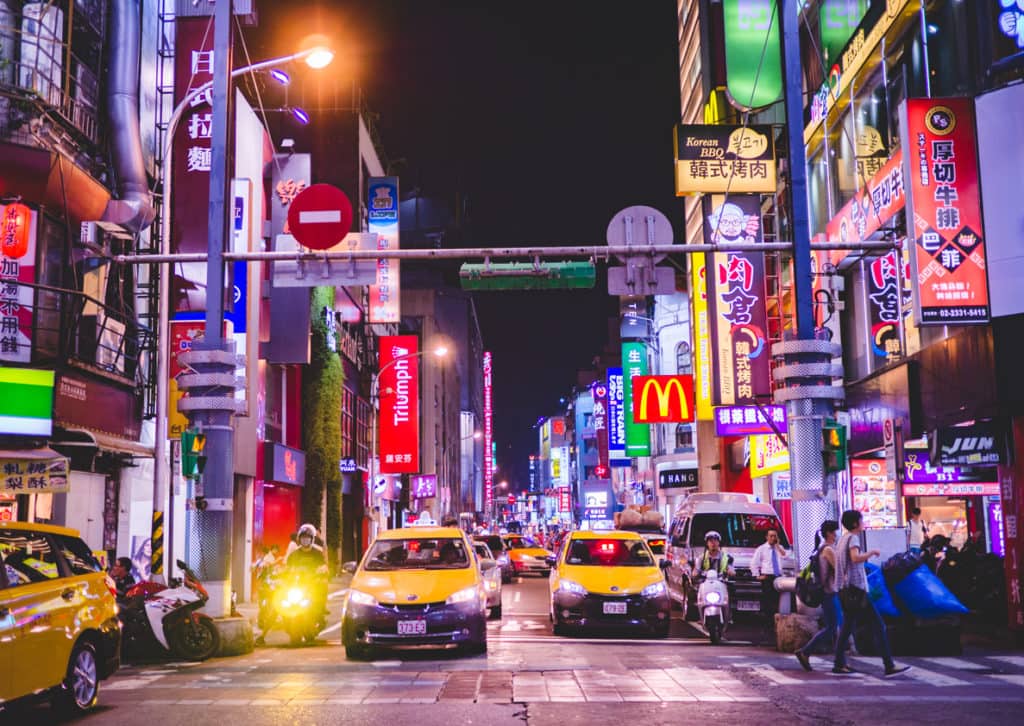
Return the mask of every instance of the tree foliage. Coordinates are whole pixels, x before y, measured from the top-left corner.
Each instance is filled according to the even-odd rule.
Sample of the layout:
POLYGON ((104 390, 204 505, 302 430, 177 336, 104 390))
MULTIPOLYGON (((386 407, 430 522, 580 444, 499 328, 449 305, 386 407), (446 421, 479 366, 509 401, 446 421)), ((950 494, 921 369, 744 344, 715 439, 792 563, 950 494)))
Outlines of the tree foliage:
POLYGON ((332 571, 337 571, 342 522, 341 510, 342 502, 340 473, 342 396, 344 373, 336 342, 332 348, 327 347, 329 332, 325 310, 333 312, 335 297, 334 287, 314 287, 311 294, 311 359, 303 374, 302 396, 303 406, 301 414, 306 462, 306 483, 303 491, 302 508, 303 520, 319 525, 323 511, 324 493, 326 489, 326 529, 324 537, 332 571))

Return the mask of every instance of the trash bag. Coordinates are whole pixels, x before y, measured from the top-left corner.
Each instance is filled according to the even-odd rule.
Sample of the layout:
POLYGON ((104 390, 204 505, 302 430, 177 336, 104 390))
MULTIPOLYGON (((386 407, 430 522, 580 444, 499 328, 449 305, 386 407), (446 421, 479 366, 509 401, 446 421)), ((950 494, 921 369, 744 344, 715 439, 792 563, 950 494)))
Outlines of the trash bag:
POLYGON ((656 527, 662 529, 664 528, 664 517, 660 512, 653 510, 642 513, 642 525, 650 527, 656 527))
POLYGON ((891 588, 913 572, 922 565, 922 556, 918 553, 907 552, 894 555, 887 560, 882 566, 882 571, 886 584, 891 588))
POLYGON ((879 613, 884 616, 897 617, 901 614, 889 591, 882 569, 871 563, 865 563, 869 593, 879 613))
POLYGON ((926 565, 921 565, 892 588, 895 593, 913 616, 926 619, 968 613, 967 609, 926 565))
POLYGON ((643 515, 638 511, 631 509, 627 509, 622 512, 619 519, 620 525, 622 527, 635 527, 640 526, 643 520, 643 515))

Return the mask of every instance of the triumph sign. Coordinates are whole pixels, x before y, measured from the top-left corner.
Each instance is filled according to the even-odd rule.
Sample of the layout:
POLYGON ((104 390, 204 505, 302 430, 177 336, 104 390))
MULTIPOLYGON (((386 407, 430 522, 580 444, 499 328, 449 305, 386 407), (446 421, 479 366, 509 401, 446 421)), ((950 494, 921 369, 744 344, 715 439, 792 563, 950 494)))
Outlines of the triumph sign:
POLYGON ((637 376, 632 379, 633 422, 650 424, 661 423, 685 423, 694 421, 694 390, 693 377, 689 375, 659 375, 655 376, 637 376))
POLYGON ((379 358, 380 372, 379 387, 380 415, 379 419, 380 473, 417 473, 419 469, 419 378, 418 339, 416 335, 381 336, 379 358))

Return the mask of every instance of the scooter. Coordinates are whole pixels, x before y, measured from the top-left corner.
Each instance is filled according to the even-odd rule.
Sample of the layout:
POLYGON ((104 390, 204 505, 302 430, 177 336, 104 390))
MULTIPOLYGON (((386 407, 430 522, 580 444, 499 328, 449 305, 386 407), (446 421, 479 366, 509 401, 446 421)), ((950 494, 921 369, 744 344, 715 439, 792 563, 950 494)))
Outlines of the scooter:
POLYGON ((119 617, 122 623, 122 640, 126 652, 154 652, 188 660, 206 660, 218 650, 221 638, 211 617, 198 611, 209 601, 209 595, 194 572, 179 560, 177 566, 184 574, 183 581, 172 581, 170 588, 153 583, 145 582, 130 587, 119 610, 119 617))
MULTIPOLYGON (((274 584, 271 596, 273 619, 289 636, 291 644, 313 643, 325 625, 326 610, 323 603, 318 600, 318 589, 310 581, 310 577, 302 572, 285 572, 274 584)), ((267 631, 273 627, 272 622, 267 631)))
POLYGON ((725 581, 720 578, 717 570, 709 569, 704 574, 704 578, 699 587, 697 595, 697 605, 700 612, 701 623, 708 635, 712 644, 718 645, 724 636, 724 632, 731 618, 728 587, 725 581))

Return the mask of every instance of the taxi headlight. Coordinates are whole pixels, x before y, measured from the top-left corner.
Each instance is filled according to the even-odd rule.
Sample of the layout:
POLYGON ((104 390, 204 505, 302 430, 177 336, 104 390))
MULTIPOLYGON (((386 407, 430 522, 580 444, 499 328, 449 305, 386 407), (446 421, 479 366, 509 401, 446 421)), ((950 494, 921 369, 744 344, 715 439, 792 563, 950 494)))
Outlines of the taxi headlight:
POLYGON ((722 598, 720 593, 716 591, 707 592, 704 599, 707 603, 712 605, 719 604, 722 598))
POLYGON ((352 589, 349 590, 349 602, 356 604, 375 607, 379 604, 375 597, 367 593, 352 589))
POLYGON ((470 602, 478 598, 480 593, 479 589, 475 585, 458 591, 449 596, 446 600, 446 604, 452 605, 466 603, 470 602))
POLYGON ((653 583, 643 588, 641 592, 642 597, 649 598, 657 597, 666 593, 666 586, 664 581, 653 583))
POLYGON ((501 554, 495 559, 501 565, 507 565, 509 560, 507 555, 501 554))
POLYGON ((587 590, 581 585, 573 581, 564 579, 560 581, 559 588, 561 591, 579 595, 587 595, 587 590))

